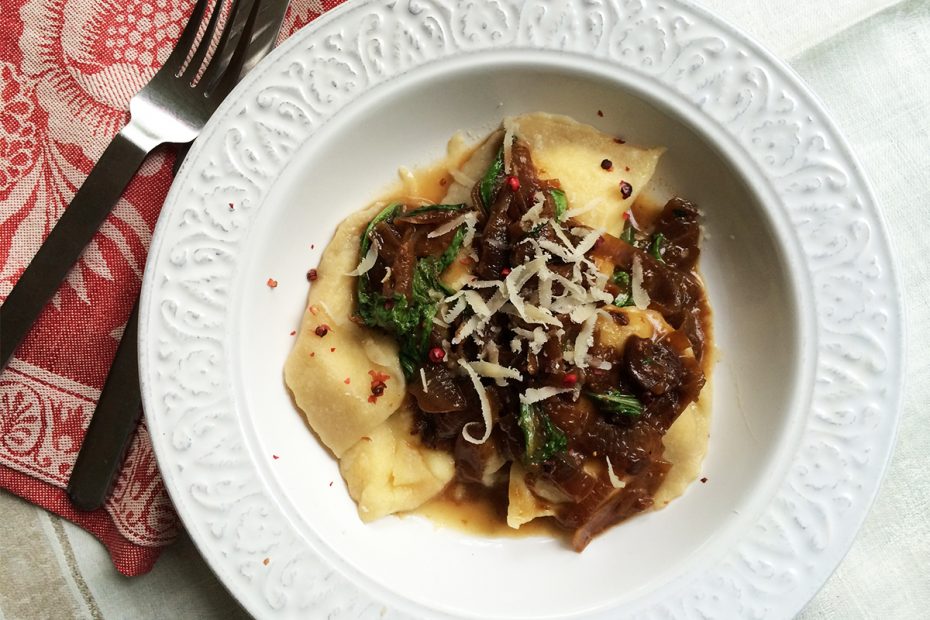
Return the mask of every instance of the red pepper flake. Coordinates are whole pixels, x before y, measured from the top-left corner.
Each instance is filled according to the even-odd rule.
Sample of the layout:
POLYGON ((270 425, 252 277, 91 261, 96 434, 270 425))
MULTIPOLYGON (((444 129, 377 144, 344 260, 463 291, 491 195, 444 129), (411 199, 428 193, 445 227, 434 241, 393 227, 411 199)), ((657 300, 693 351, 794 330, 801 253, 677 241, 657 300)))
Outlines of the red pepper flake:
POLYGON ((230 210, 234 210, 234 205, 231 201, 229 204, 228 202, 228 206, 230 210))
POLYGON ((330 348, 330 352, 335 352, 336 348, 335 347, 331 347, 333 348, 330 348))
POLYGON ((271 559, 266 557, 262 562, 264 566, 267 566, 269 564, 270 560, 271 559))
POLYGON ((390 375, 372 369, 368 371, 372 379, 370 384, 371 394, 368 398, 368 402, 372 404, 376 403, 378 398, 383 395, 387 387, 386 381, 390 379, 390 375))
POLYGON ((506 267, 501 270, 500 274, 502 278, 506 278, 512 271, 510 267, 506 267))
POLYGON ((516 176, 510 175, 506 179, 507 184, 512 191, 516 191, 520 189, 520 181, 516 176))
POLYGON ((311 250, 315 249, 315 244, 311 244, 310 247, 311 250))
POLYGON ((310 269, 307 273, 307 277, 308 281, 314 281, 318 279, 318 270, 314 268, 315 269, 310 269))
POLYGON ((273 289, 277 287, 278 285, 278 281, 272 278, 269 278, 266 283, 268 287, 273 289))
POLYGON ((319 337, 324 337, 330 332, 330 327, 326 324, 320 324, 315 330, 315 334, 319 337))
POLYGON ((428 356, 430 361, 435 364, 441 363, 444 359, 446 354, 444 350, 440 347, 434 347, 429 350, 428 356))
POLYGON ((349 385, 351 382, 350 377, 347 377, 344 381, 345 384, 349 385))
POLYGON ((630 171, 630 167, 629 166, 625 166, 625 171, 628 172, 630 171))
POLYGON ((330 481, 328 486, 332 487, 333 485, 333 481, 330 481))
POLYGON ((274 460, 278 460, 280 457, 278 455, 274 454, 272 456, 274 460))
POLYGON ((601 168, 606 171, 611 171, 613 167, 611 160, 607 159, 603 159, 600 165, 601 168))
POLYGON ((708 478, 704 477, 703 476, 700 480, 701 483, 706 483, 708 480, 708 478))
POLYGON ((564 385, 569 386, 574 386, 578 381, 578 377, 576 373, 572 372, 565 375, 563 379, 564 385))
POLYGON ((310 355, 310 357, 315 357, 315 352, 311 352, 310 355))
POLYGON ((621 195, 624 199, 628 199, 632 195, 633 189, 632 185, 626 181, 621 181, 619 185, 621 195))
POLYGON ((292 336, 296 335, 296 330, 292 330, 289 335, 292 336))
POLYGON ((630 215, 629 211, 627 211, 623 213, 622 218, 623 220, 627 221, 630 219, 630 215))
POLYGON ((599 117, 603 117, 604 115, 603 111, 601 110, 597 110, 597 114, 599 117))
POLYGON ((387 382, 390 378, 390 374, 380 372, 372 369, 367 372, 372 378, 372 382, 387 382))
POLYGON ((621 138, 617 137, 615 139, 614 137, 614 142, 618 144, 624 144, 627 142, 621 138))

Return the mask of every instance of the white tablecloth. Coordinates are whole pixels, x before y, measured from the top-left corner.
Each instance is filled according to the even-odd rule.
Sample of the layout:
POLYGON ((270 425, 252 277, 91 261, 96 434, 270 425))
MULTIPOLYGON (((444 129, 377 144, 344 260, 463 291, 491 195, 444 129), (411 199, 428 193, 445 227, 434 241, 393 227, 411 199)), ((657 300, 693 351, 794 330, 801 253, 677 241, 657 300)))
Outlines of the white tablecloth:
MULTIPOLYGON (((907 376, 898 444, 878 500, 847 558, 802 614, 801 618, 930 618, 930 360, 930 178, 930 0, 704 0, 710 8, 750 34, 788 62, 823 100, 869 173, 881 203, 897 255, 899 272, 907 303, 908 326, 907 376)), ((214 578, 186 536, 166 551, 150 575, 128 579, 116 573, 103 547, 85 531, 0 491, 0 620, 20 618, 234 618, 247 616, 214 578)))

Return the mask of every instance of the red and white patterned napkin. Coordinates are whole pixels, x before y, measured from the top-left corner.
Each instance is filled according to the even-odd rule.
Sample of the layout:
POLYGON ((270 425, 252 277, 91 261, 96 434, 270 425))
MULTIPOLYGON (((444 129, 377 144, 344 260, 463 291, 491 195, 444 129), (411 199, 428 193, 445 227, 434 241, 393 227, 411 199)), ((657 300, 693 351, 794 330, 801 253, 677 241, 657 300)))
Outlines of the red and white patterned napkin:
MULTIPOLYGON (((135 434, 113 492, 102 509, 83 513, 72 508, 64 489, 133 302, 138 293, 151 234, 172 178, 173 151, 162 149, 149 158, 124 193, 117 206, 0 378, 0 486, 81 526, 99 538, 108 549, 118 571, 130 576, 150 571, 162 548, 175 538, 179 524, 163 485, 144 423, 135 434)), ((148 81, 169 54, 193 7, 193 0, 2 0, 0 7, 0 300, 6 296, 112 137, 128 119, 128 100, 148 81)), ((343 0, 293 0, 282 27, 281 40, 343 0)))

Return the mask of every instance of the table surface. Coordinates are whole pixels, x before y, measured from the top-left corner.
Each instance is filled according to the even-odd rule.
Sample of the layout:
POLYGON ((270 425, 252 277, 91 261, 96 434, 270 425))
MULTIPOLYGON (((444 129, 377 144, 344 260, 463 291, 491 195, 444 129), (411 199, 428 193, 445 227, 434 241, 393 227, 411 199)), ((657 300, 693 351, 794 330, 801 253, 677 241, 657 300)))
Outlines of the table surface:
MULTIPOLYGON (((921 220, 930 214, 930 26, 930 0, 706 0, 702 3, 756 38, 793 67, 827 106, 871 177, 889 229, 906 298, 908 344, 904 400, 897 447, 879 496, 850 553, 800 618, 926 618, 930 597, 930 480, 926 459, 930 450, 930 354, 930 261, 922 260, 930 251, 930 234, 924 231, 921 220)), ((214 577, 186 535, 166 550, 150 574, 127 579, 115 571, 104 548, 88 532, 4 492, 0 492, 0 620, 43 617, 118 618, 192 617, 233 619, 247 616, 214 577)))

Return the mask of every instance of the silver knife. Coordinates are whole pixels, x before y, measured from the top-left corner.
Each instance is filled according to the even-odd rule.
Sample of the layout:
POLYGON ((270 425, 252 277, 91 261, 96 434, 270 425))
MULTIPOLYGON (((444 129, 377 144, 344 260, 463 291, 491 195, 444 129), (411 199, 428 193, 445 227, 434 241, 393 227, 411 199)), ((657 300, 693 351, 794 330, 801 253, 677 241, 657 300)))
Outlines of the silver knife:
MULTIPOLYGON (((67 492, 73 504, 81 510, 94 510, 102 506, 119 469, 141 412, 141 401, 138 370, 137 323, 138 301, 128 320, 108 375, 70 477, 67 492)), ((240 79, 264 57, 273 47, 287 11, 289 0, 265 0, 258 12, 255 28, 240 75, 240 79)), ((243 23, 233 25, 232 36, 241 31, 243 23)), ((178 165, 187 152, 185 148, 178 153, 178 165)))

